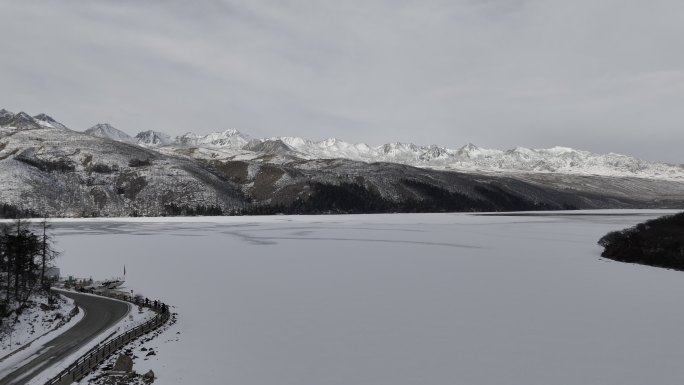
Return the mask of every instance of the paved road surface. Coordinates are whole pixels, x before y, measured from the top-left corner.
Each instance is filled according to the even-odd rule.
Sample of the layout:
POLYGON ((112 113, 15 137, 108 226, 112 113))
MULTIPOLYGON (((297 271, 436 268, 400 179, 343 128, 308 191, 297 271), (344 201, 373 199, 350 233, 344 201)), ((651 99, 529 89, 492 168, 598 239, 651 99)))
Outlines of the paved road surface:
POLYGON ((123 318, 129 312, 129 304, 105 298, 68 292, 62 294, 74 299, 76 304, 85 312, 84 317, 73 327, 58 337, 49 342, 34 355, 34 359, 17 368, 0 380, 0 385, 20 385, 28 383, 30 379, 39 374, 41 370, 61 361, 123 318))

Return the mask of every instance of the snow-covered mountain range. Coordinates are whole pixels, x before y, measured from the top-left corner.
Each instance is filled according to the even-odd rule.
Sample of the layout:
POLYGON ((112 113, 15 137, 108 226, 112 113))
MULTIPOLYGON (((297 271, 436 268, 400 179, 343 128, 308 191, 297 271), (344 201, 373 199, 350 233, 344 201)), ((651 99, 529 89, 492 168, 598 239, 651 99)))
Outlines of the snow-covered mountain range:
MULTIPOLYGON (((105 131, 98 125, 85 131, 86 133, 157 150, 168 154, 173 153, 188 154, 188 149, 197 149, 191 153, 196 157, 210 159, 254 159, 266 154, 279 156, 280 162, 296 158, 309 160, 318 159, 346 159, 370 163, 377 162, 397 163, 416 167, 471 172, 495 172, 554 173, 613 176, 631 176, 647 178, 684 180, 684 166, 646 161, 620 154, 597 154, 565 147, 555 147, 548 149, 530 149, 522 147, 506 150, 484 149, 469 143, 457 149, 451 149, 436 145, 422 146, 411 143, 389 143, 378 146, 371 146, 363 143, 353 144, 332 138, 321 141, 313 141, 297 137, 277 137, 262 139, 255 139, 234 129, 202 135, 191 133, 173 137, 160 132, 150 131, 141 132, 133 138, 108 125, 105 131)), ((277 161, 271 156, 270 161, 277 161)))
POLYGON ((506 151, 482 149, 470 144, 457 149, 401 143, 392 143, 374 147, 363 144, 351 144, 333 139, 318 142, 290 137, 255 139, 234 130, 199 135, 190 133, 175 137, 154 131, 144 131, 133 137, 107 124, 97 124, 84 132, 74 131, 45 114, 31 115, 0 110, 0 211, 0 216, 29 215, 79 216, 180 215, 245 213, 250 214, 287 213, 299 214, 344 213, 533 210, 552 210, 582 208, 672 208, 684 205, 684 171, 682 166, 648 162, 617 154, 601 155, 559 147, 545 150, 515 149, 506 151))
MULTIPOLYGON (((533 149, 518 147, 508 150, 485 149, 469 144, 453 149, 435 145, 426 146, 396 142, 373 146, 362 143, 353 144, 332 138, 320 141, 314 141, 296 137, 253 138, 234 129, 206 134, 188 133, 174 137, 158 131, 144 131, 132 136, 106 123, 100 123, 84 131, 88 135, 135 145, 166 154, 174 154, 214 160, 264 160, 281 163, 299 159, 307 160, 324 159, 346 159, 368 163, 381 162, 397 163, 416 167, 469 172, 500 173, 553 173, 586 175, 623 176, 673 180, 684 180, 684 166, 641 160, 630 156, 612 153, 600 154, 564 147, 555 147, 548 149, 533 149)), ((31 116, 23 112, 15 114, 3 109, 0 113, 0 127, 19 129, 53 128, 68 129, 46 114, 31 116)))

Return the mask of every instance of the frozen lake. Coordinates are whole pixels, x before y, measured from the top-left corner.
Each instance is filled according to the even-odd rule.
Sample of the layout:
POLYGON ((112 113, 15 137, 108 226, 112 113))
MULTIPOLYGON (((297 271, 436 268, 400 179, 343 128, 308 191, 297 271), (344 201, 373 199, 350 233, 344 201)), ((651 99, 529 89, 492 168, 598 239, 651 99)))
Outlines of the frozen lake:
POLYGON ((602 260, 597 240, 608 231, 623 228, 663 214, 655 211, 613 211, 531 216, 481 216, 465 214, 431 214, 339 216, 295 216, 71 221, 55 222, 62 274, 106 278, 119 274, 126 263, 127 288, 175 305, 180 322, 154 343, 158 361, 137 361, 136 369, 153 368, 160 378, 154 384, 324 385, 505 384, 680 384, 684 376, 684 305, 684 273, 602 260))

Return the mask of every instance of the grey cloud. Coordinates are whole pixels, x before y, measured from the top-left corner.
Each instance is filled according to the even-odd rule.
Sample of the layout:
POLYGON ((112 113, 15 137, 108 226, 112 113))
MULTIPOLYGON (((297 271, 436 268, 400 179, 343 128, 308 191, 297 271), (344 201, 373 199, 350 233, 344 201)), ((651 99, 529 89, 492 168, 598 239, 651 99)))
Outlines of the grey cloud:
POLYGON ((56 1, 0 2, 0 35, 4 37, 0 63, 1 107, 51 114, 76 129, 84 129, 96 122, 107 121, 131 133, 148 128, 175 134, 236 128, 255 136, 294 135, 318 139, 331 137, 374 144, 397 140, 454 147, 470 142, 494 148, 569 146, 599 152, 620 152, 649 159, 684 163, 678 143, 683 143, 684 52, 677 49, 684 30, 680 18, 684 4, 674 1, 560 0, 365 1, 174 1, 56 1))

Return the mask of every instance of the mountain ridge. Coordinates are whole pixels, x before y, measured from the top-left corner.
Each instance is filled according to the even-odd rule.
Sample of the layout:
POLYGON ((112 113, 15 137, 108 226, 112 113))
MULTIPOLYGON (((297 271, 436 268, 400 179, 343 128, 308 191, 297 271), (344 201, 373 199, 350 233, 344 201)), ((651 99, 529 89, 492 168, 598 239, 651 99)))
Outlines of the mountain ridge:
POLYGON ((679 208, 684 206, 684 179, 680 178, 682 168, 674 168, 674 177, 651 176, 665 165, 645 163, 625 156, 592 154, 562 147, 540 150, 517 148, 505 151, 483 149, 471 144, 455 149, 396 142, 374 147, 331 139, 316 142, 294 137, 254 139, 233 129, 207 135, 187 134, 174 138, 157 131, 145 131, 133 137, 107 124, 95 125, 87 133, 71 130, 44 113, 32 117, 25 113, 14 114, 0 109, 0 211, 0 215, 42 215, 74 217, 263 214, 287 213, 292 214, 546 210, 625 208, 679 208), (592 167, 606 175, 591 175, 592 167))
POLYGON ((93 136, 132 144, 136 144, 136 140, 132 137, 126 133, 118 129, 107 123, 99 123, 84 131, 85 134, 93 136))
MULTIPOLYGON (((91 131, 104 137, 66 129, 46 116, 33 117, 0 111, 0 201, 0 215, 41 215, 74 217, 262 214, 286 213, 291 214, 546 210, 614 208, 671 208, 684 206, 684 181, 633 177, 581 175, 535 172, 481 172, 426 168, 383 160, 368 162, 339 158, 312 158, 299 151, 309 146, 339 150, 336 154, 377 151, 392 159, 409 151, 416 160, 421 146, 393 143, 374 149, 362 144, 352 145, 332 139, 317 143, 298 138, 253 140, 235 130, 228 130, 210 136, 184 135, 185 144, 163 144, 165 140, 158 131, 140 135, 135 144, 126 142, 131 137, 107 125, 91 131), (139 139, 163 138, 148 142, 162 145, 147 147, 137 144, 139 139)), ((427 146, 421 154, 426 162, 448 158, 449 151, 438 146, 427 146)), ((477 159, 490 153, 473 145, 467 145, 455 152, 477 159)), ((518 149, 508 155, 524 158, 533 156, 534 152, 518 149)), ((568 150, 557 148, 550 153, 568 157, 568 150)))
POLYGON ((309 160, 318 159, 346 159, 370 163, 377 162, 390 162, 425 168, 471 172, 532 172, 614 176, 631 176, 660 179, 684 180, 684 166, 643 160, 633 157, 614 153, 600 154, 559 146, 546 149, 533 149, 522 147, 504 150, 482 148, 470 143, 456 149, 435 145, 417 145, 413 143, 392 142, 374 147, 364 143, 348 143, 332 137, 318 142, 298 137, 253 138, 234 129, 204 135, 189 133, 174 137, 155 131, 156 135, 166 139, 154 141, 137 139, 138 145, 168 153, 187 153, 188 148, 203 149, 196 154, 207 153, 212 159, 244 159, 246 151, 261 153, 287 155, 309 160))
MULTIPOLYGON (((204 134, 188 133, 173 137, 160 131, 144 131, 132 136, 106 123, 101 123, 83 131, 87 134, 139 146, 163 153, 196 157, 202 159, 244 160, 272 156, 271 161, 287 162, 296 159, 310 160, 319 159, 345 159, 369 163, 384 162, 403 164, 421 168, 478 173, 554 173, 565 174, 639 177, 653 179, 684 180, 684 166, 643 160, 633 157, 616 153, 600 154, 559 146, 543 149, 533 149, 522 147, 504 150, 482 148, 470 143, 455 149, 434 145, 417 145, 413 143, 394 142, 373 146, 363 143, 348 143, 332 137, 318 142, 299 137, 287 137, 253 138, 235 129, 230 129, 204 134)), ((4 109, 0 111, 0 126, 18 129, 68 128, 44 113, 32 117, 22 112, 14 114, 4 109)))

